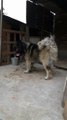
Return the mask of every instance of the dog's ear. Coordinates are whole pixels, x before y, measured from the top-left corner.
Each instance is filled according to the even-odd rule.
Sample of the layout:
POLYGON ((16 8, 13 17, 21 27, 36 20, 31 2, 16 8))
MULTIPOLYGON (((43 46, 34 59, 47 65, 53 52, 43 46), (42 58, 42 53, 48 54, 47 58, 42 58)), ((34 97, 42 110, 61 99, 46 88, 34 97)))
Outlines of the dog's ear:
POLYGON ((55 35, 54 34, 52 35, 51 33, 50 38, 50 39, 55 40, 55 35))

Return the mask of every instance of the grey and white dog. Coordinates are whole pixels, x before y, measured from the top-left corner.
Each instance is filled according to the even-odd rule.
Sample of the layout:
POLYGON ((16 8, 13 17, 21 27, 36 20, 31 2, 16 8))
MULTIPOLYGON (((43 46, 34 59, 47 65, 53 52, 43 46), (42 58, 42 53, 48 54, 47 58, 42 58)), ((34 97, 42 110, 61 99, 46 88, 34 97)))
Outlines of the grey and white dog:
POLYGON ((50 37, 47 37, 40 41, 36 44, 32 43, 28 46, 27 51, 25 57, 26 64, 26 68, 27 68, 25 72, 27 73, 31 71, 32 61, 33 63, 33 61, 38 59, 38 62, 39 60, 42 64, 44 68, 46 73, 45 78, 45 79, 49 79, 53 77, 52 72, 52 67, 53 63, 57 61, 58 55, 58 49, 57 44, 56 44, 54 35, 50 35, 50 37))
POLYGON ((21 44, 19 46, 19 52, 21 52, 21 55, 24 55, 25 62, 26 68, 27 69, 23 72, 27 73, 30 72, 32 67, 32 63, 37 62, 35 61, 40 61, 40 64, 41 62, 45 70, 46 76, 45 74, 45 79, 51 79, 53 76, 52 71, 52 67, 51 67, 53 64, 53 62, 56 62, 58 57, 58 51, 57 44, 56 44, 54 35, 49 36, 51 37, 47 37, 38 42, 37 44, 33 43, 29 43, 29 44, 21 42, 21 44))

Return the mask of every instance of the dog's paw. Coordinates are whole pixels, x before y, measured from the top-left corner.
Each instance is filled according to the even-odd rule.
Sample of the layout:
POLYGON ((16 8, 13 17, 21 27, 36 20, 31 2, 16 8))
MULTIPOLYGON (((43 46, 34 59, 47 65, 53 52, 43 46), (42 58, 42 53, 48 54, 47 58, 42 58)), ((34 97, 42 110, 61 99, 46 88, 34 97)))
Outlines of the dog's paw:
POLYGON ((30 71, 29 70, 25 70, 24 73, 29 73, 30 71))
POLYGON ((45 76, 45 80, 48 80, 50 78, 47 76, 45 76))
POLYGON ((32 71, 30 70, 25 70, 24 73, 30 73, 32 71))
POLYGON ((52 75, 48 76, 45 76, 45 80, 49 80, 52 79, 52 75))

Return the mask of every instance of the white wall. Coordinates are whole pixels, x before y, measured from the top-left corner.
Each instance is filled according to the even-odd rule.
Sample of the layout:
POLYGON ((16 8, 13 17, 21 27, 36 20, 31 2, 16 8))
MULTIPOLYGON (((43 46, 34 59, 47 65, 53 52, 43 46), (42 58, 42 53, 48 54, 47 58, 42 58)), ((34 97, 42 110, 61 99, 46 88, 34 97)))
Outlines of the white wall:
POLYGON ((10 17, 18 20, 24 23, 26 23, 26 0, 3 0, 3 8, 5 9, 4 12, 6 15, 10 17))

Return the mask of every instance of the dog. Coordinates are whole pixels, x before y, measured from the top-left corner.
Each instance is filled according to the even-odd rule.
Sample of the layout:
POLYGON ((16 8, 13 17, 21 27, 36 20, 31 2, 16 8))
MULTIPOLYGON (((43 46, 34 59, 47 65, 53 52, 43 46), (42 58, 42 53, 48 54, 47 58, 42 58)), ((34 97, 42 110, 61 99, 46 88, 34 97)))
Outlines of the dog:
POLYGON ((46 46, 44 46, 44 48, 40 50, 38 49, 38 45, 34 44, 30 44, 27 50, 25 57, 26 65, 26 69, 25 73, 29 73, 30 72, 32 67, 32 63, 37 62, 35 61, 40 61, 44 67, 44 68, 46 72, 46 74, 45 79, 49 79, 52 78, 52 72, 49 65, 48 66, 49 58, 49 48, 48 50, 46 46), (31 51, 30 52, 30 50, 31 50, 31 51))
POLYGON ((54 60, 55 62, 57 59, 57 46, 54 40, 54 36, 49 36, 51 37, 47 37, 35 44, 36 43, 29 43, 28 46, 25 42, 25 46, 27 46, 23 49, 26 49, 23 51, 25 51, 24 55, 25 53, 24 59, 25 57, 26 70, 23 72, 28 73, 32 70, 33 69, 31 69, 34 62, 39 61, 41 64, 42 62, 42 64, 44 68, 46 73, 45 77, 46 81, 47 79, 51 79, 53 77, 52 72, 51 63, 52 65, 54 60))
POLYGON ((34 61, 37 59, 41 62, 44 68, 46 73, 45 77, 46 81, 47 79, 51 79, 53 77, 52 72, 52 68, 53 64, 57 61, 58 55, 58 49, 57 44, 56 44, 54 35, 50 35, 50 37, 47 37, 40 41, 36 44, 33 44, 33 43, 29 45, 27 50, 25 58, 26 64, 26 66, 27 70, 25 72, 27 73, 31 71, 32 63, 34 61))

